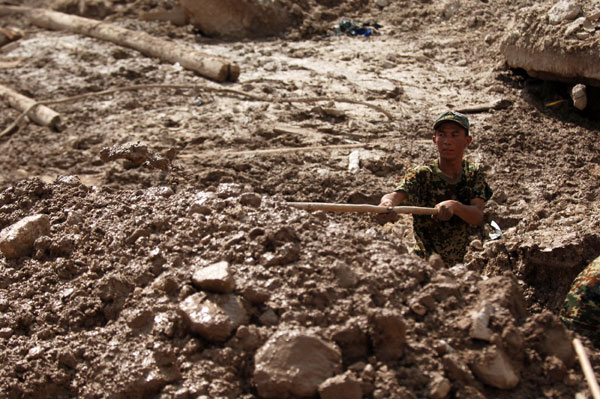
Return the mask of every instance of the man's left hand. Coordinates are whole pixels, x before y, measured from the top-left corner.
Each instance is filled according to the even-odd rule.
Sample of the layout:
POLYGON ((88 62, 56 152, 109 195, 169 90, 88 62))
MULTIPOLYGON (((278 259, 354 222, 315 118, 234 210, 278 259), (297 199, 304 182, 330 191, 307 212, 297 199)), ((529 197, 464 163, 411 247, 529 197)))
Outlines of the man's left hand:
POLYGON ((454 208, 453 210, 454 202, 456 202, 452 200, 448 200, 437 204, 435 207, 438 211, 437 216, 436 214, 437 219, 441 220, 442 221, 446 221, 450 219, 454 214, 454 208))

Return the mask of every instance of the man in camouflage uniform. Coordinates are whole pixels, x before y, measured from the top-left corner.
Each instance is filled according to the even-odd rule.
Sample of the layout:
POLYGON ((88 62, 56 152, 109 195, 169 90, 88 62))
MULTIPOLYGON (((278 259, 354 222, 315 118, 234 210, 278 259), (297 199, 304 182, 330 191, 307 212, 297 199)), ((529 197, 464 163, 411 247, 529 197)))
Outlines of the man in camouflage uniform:
POLYGON ((435 207, 439 213, 434 217, 426 215, 413 215, 413 225, 416 242, 414 253, 422 257, 427 257, 434 253, 439 254, 448 266, 463 262, 469 237, 483 221, 483 213, 485 202, 492 196, 492 191, 486 182, 484 172, 481 166, 463 159, 465 150, 473 139, 469 134, 469 121, 465 115, 452 111, 447 111, 438 116, 434 124, 433 140, 439 152, 439 159, 428 164, 416 168, 406 175, 394 192, 384 195, 379 205, 389 207, 405 204, 426 207, 435 207))
POLYGON ((577 276, 573 282, 570 290, 566 297, 560 316, 562 320, 569 328, 577 331, 584 335, 588 336, 596 346, 600 347, 600 256, 591 263, 577 276))

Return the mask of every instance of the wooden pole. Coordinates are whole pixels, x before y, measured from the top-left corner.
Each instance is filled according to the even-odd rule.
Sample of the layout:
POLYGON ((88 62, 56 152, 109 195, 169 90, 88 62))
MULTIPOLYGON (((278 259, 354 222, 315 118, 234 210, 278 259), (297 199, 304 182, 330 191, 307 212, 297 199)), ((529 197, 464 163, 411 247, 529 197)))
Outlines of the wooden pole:
POLYGON ((93 37, 102 40, 109 41, 122 46, 134 49, 148 56, 155 57, 171 63, 179 63, 182 67, 194 71, 203 76, 218 82, 230 81, 236 82, 241 71, 238 65, 221 57, 200 52, 191 46, 156 38, 144 32, 131 30, 99 21, 39 8, 31 8, 26 13, 33 24, 39 27, 57 30, 63 30, 93 37))
POLYGON ((591 392, 594 399, 600 399, 600 388, 597 381, 593 370, 586 353, 583 345, 579 339, 575 338, 573 342, 574 347, 577 354, 583 371, 589 386, 591 392))
MULTIPOLYGON (((43 126, 48 126, 60 131, 62 130, 61 117, 58 113, 43 105, 39 105, 28 112, 28 116, 36 123, 43 126)), ((0 85, 0 96, 5 96, 10 106, 22 112, 28 109, 37 102, 36 101, 17 92, 5 86, 0 85)))
POLYGON ((434 208, 407 206, 399 206, 390 208, 382 206, 378 206, 365 204, 343 204, 327 203, 305 202, 288 202, 289 205, 296 208, 310 211, 319 210, 333 212, 352 212, 375 213, 386 213, 391 211, 396 213, 426 215, 436 215, 438 209, 434 208))

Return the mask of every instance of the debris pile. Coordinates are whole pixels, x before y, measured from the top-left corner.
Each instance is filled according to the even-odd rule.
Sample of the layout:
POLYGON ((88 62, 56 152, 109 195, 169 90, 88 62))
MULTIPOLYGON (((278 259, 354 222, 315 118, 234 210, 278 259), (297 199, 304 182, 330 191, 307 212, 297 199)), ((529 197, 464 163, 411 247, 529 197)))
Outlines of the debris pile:
POLYGON ((189 186, 169 186, 115 191, 83 186, 76 177, 62 177, 52 184, 29 179, 0 192, 0 247, 6 256, 0 260, 0 347, 1 351, 0 390, 1 397, 95 397, 100 391, 110 398, 140 398, 156 395, 166 398, 197 397, 293 398, 430 397, 490 397, 506 390, 507 395, 532 396, 539 381, 550 381, 557 395, 586 385, 573 369, 574 353, 570 343, 571 333, 549 312, 529 315, 521 289, 511 273, 486 279, 461 264, 449 269, 437 257, 427 262, 407 253, 405 244, 374 227, 362 232, 349 232, 334 218, 289 207, 281 199, 253 193, 250 187, 224 182, 208 192, 189 186), (32 279, 38 282, 34 289, 28 288, 32 279))

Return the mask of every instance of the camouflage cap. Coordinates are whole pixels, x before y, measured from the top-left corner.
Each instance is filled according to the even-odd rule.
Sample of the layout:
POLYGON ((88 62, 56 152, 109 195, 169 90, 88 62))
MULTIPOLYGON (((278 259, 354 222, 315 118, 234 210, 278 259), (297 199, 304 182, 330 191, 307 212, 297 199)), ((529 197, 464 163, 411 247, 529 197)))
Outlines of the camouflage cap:
POLYGON ((441 113, 436 119, 433 127, 435 129, 442 123, 448 121, 456 122, 464 128, 465 128, 467 136, 469 133, 469 121, 466 115, 452 110, 441 113))

